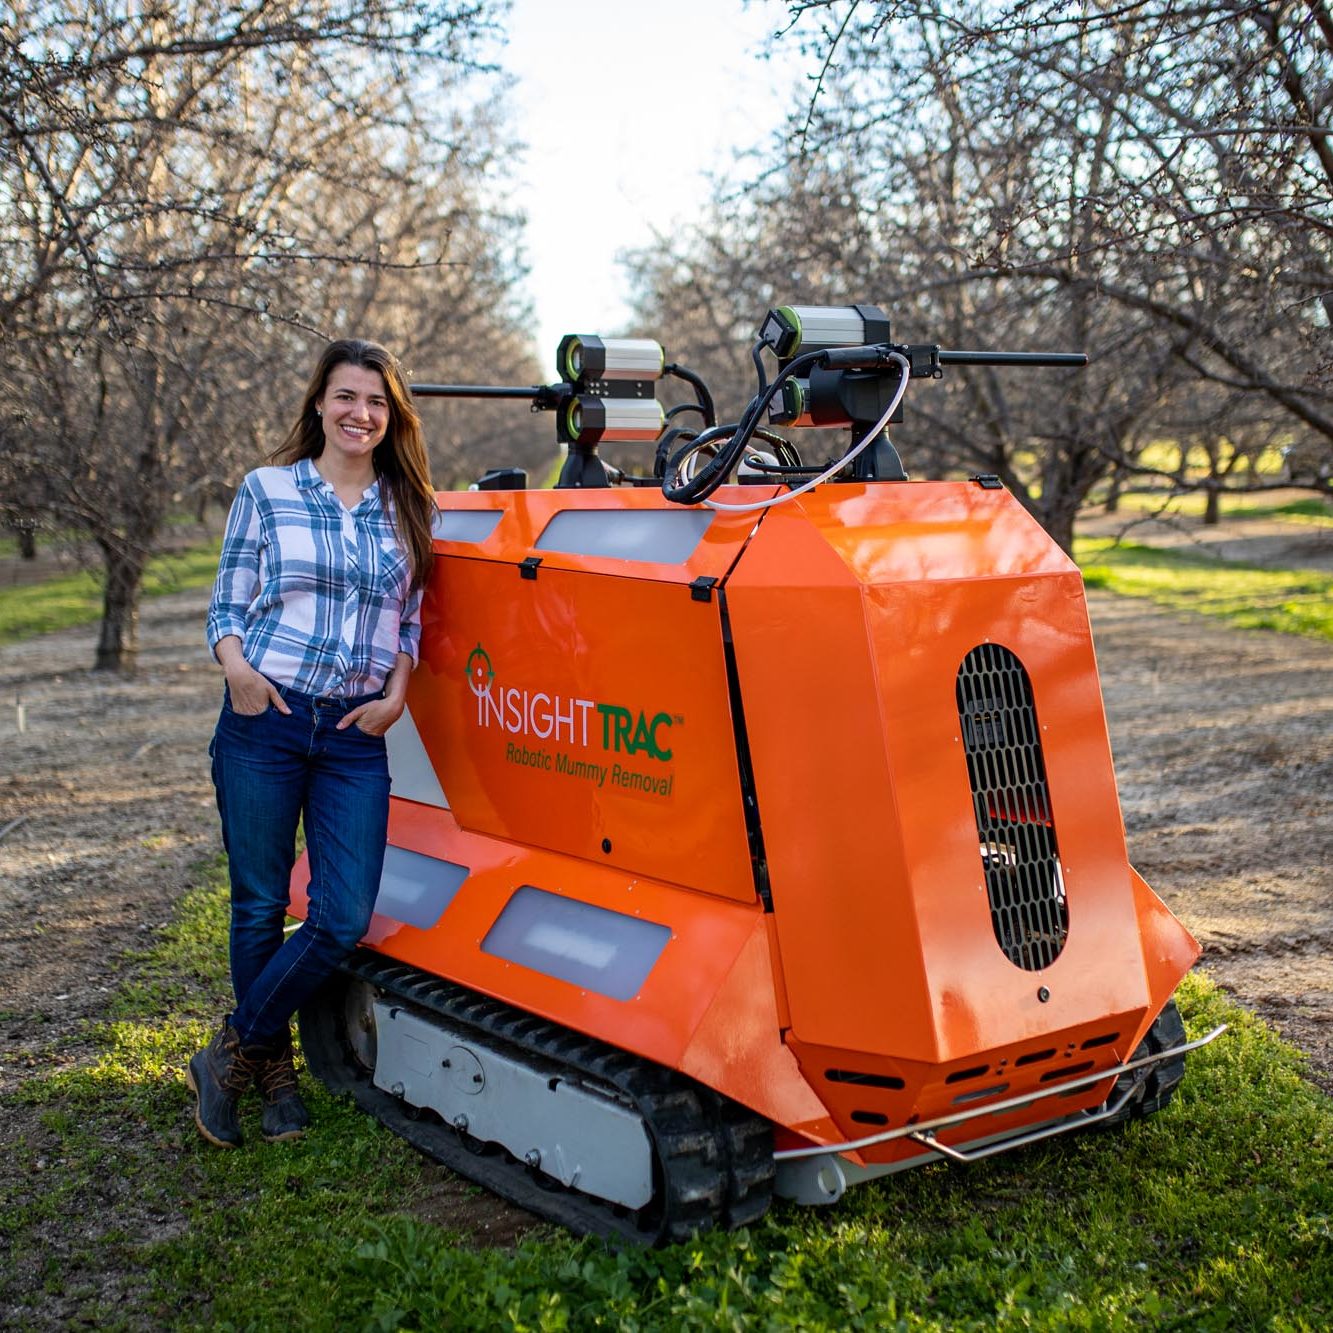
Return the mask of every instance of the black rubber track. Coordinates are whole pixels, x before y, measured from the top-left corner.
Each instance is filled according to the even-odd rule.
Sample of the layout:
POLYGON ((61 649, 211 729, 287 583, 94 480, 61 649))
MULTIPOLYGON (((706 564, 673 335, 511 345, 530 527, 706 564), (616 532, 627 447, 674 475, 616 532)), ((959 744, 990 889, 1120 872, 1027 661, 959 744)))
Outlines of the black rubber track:
POLYGON ((308 1067, 333 1091, 350 1093, 358 1104, 425 1154, 513 1202, 572 1231, 640 1245, 671 1244, 713 1227, 733 1228, 758 1220, 771 1203, 774 1170, 771 1126, 767 1121, 685 1076, 373 952, 359 949, 327 986, 299 1012, 302 1047, 308 1067), (654 1198, 642 1210, 630 1211, 567 1187, 519 1162, 497 1145, 484 1145, 373 1085, 370 1069, 356 1057, 346 1026, 347 992, 359 980, 416 1012, 445 1019, 450 1027, 474 1030, 480 1043, 520 1057, 533 1066, 596 1088, 637 1113, 644 1121, 654 1148, 654 1198))
MULTIPOLYGON (((1185 1072, 1185 1055, 1181 1054, 1143 1069, 1121 1075, 1114 1085, 1109 1100, 1113 1101, 1129 1087, 1136 1087, 1138 1091, 1118 1114, 1102 1122, 1104 1128, 1111 1128, 1160 1111, 1169 1103, 1185 1072)), ((1175 1000, 1171 999, 1166 1004, 1131 1057, 1133 1061, 1185 1044, 1186 1034, 1175 1000)))

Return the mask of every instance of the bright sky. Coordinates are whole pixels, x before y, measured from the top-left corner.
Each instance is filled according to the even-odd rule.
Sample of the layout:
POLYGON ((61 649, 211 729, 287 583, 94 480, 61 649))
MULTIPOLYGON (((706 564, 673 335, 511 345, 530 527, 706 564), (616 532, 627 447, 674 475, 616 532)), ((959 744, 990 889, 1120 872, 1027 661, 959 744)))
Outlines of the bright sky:
POLYGON ((774 58, 761 62, 757 54, 786 13, 781 5, 721 0, 515 0, 502 64, 517 80, 512 99, 513 128, 530 147, 515 171, 516 201, 528 213, 529 286, 543 367, 553 375, 556 344, 563 333, 652 335, 652 330, 626 330, 628 278, 616 260, 619 253, 669 236, 707 200, 706 172, 727 170, 735 151, 764 145, 792 105, 801 105, 809 87, 793 38, 767 45, 774 58))

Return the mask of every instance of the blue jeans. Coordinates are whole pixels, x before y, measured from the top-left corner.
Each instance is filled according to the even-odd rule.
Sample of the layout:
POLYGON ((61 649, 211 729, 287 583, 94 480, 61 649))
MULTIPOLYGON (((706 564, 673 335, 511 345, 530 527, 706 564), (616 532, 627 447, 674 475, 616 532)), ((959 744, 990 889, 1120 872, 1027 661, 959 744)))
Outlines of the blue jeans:
POLYGON ((231 1020, 243 1044, 266 1044, 287 1034, 291 1015, 320 986, 361 939, 369 923, 380 882, 387 832, 389 778, 384 738, 364 734, 354 724, 341 731, 334 729, 344 714, 373 696, 344 700, 319 699, 278 686, 292 713, 285 715, 272 706, 257 716, 236 713, 226 695, 210 750, 231 886, 230 965, 236 1004, 231 1020), (283 937, 298 820, 303 817, 311 875, 308 918, 294 933, 283 937))

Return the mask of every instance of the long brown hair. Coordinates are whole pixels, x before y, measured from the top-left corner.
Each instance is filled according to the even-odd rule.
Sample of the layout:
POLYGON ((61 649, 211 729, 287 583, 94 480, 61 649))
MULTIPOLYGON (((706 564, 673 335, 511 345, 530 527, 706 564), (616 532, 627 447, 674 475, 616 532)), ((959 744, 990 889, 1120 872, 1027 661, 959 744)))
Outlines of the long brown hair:
POLYGON ((298 416, 282 444, 268 457, 271 463, 286 466, 305 458, 319 458, 325 446, 323 427, 315 403, 323 397, 331 372, 338 366, 346 365, 378 371, 384 381, 390 413, 385 436, 373 452, 373 464, 381 485, 388 488, 392 521, 411 562, 413 588, 421 586, 429 573, 431 561, 431 523, 436 507, 420 420, 397 359, 381 344, 364 339, 340 339, 327 344, 308 384, 298 416))

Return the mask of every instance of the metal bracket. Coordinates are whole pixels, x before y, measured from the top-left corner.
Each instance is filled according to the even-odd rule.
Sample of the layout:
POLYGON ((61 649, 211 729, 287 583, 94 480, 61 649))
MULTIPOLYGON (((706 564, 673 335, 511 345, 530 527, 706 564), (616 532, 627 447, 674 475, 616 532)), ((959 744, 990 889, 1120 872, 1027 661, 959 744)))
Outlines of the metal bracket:
POLYGON ((542 561, 542 557, 528 556, 518 566, 521 579, 535 580, 537 576, 537 571, 542 561))
POLYGON ((984 489, 992 490, 1003 489, 1003 483, 997 474, 982 473, 970 476, 969 480, 984 489))
POLYGON ((706 603, 712 601, 712 589, 720 582, 718 578, 710 576, 699 576, 689 584, 692 600, 706 603))

